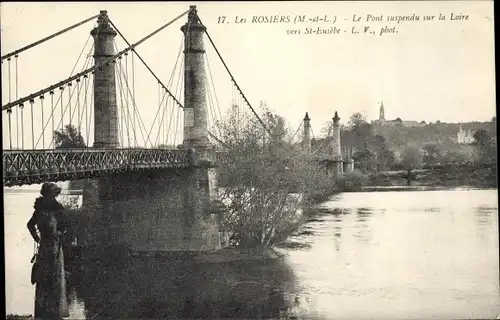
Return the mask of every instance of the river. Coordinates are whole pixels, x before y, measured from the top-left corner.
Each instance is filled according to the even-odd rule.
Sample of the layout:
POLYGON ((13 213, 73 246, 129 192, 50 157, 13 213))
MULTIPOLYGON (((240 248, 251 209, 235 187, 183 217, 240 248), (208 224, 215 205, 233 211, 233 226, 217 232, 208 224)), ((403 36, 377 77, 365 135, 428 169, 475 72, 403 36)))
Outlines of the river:
MULTIPOLYGON (((456 189, 435 191, 375 192, 345 193, 334 196, 314 209, 315 215, 279 251, 285 257, 274 264, 258 263, 236 263, 224 265, 203 264, 189 265, 185 261, 167 262, 153 259, 140 267, 130 259, 120 263, 120 268, 93 261, 80 275, 74 275, 71 297, 70 313, 74 319, 109 317, 193 317, 206 315, 228 317, 264 317, 287 313, 301 318, 328 319, 422 319, 495 318, 500 312, 498 216, 497 190, 477 190, 456 189)), ((7 313, 32 314, 34 289, 29 280, 33 242, 26 228, 36 191, 16 193, 4 188, 5 213, 6 303, 7 313)))

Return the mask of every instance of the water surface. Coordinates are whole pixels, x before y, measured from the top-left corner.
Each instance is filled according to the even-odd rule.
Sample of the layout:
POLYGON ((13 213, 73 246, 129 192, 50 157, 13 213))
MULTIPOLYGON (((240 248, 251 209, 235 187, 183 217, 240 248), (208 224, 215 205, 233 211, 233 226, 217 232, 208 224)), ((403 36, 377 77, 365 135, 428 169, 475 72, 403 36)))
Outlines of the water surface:
MULTIPOLYGON (((500 312, 497 190, 442 190, 437 191, 378 192, 346 193, 333 197, 315 210, 315 215, 286 245, 278 249, 285 258, 266 261, 219 263, 177 258, 133 258, 109 262, 93 260, 82 263, 70 280, 71 318, 162 317, 197 317, 205 315, 215 317, 275 317, 290 313, 301 318, 332 319, 410 319, 495 318, 500 312)), ((7 313, 32 314, 34 289, 29 280, 33 242, 25 226, 32 213, 32 205, 37 193, 10 193, 5 188, 6 299, 7 313)))

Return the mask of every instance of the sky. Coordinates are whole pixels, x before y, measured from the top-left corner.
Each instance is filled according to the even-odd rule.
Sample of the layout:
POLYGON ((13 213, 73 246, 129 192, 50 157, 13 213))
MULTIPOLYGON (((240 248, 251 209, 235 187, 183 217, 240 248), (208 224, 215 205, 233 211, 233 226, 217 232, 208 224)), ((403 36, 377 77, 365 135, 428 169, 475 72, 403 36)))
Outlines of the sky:
MULTIPOLYGON (((127 3, 113 2, 36 3, 4 2, 0 5, 2 55, 10 52, 105 10, 114 23, 130 42, 135 42, 185 11, 192 5, 197 5, 199 15, 237 82, 255 109, 264 100, 270 108, 285 118, 293 129, 298 127, 305 113, 309 113, 314 133, 318 132, 337 110, 344 124, 353 112, 361 112, 370 120, 378 119, 379 103, 383 100, 387 119, 452 122, 489 121, 495 114, 493 1, 436 1, 288 2, 131 2, 127 3), (286 23, 252 23, 253 16, 294 16, 336 16, 336 22, 331 24, 310 22, 302 24, 286 23), (388 15, 436 15, 434 21, 402 22, 386 22, 388 15), (341 34, 326 34, 305 35, 305 28, 334 27, 341 29, 341 34), (381 27, 398 28, 398 33, 379 35, 381 27), (366 22, 366 14, 383 17, 383 22, 366 22), (450 20, 451 13, 469 15, 468 20, 450 20), (289 35, 286 31, 301 29, 301 35, 289 35), (234 24, 236 17, 248 19, 246 23, 234 24), (366 25, 376 34, 363 34, 366 25), (230 23, 217 23, 223 15, 230 23), (353 23, 354 15, 362 18, 361 22, 353 23), (360 34, 352 34, 353 25, 360 34), (447 20, 437 20, 441 13, 447 20)), ((68 77, 96 22, 92 21, 21 54, 18 61, 18 97, 23 97, 68 77)), ((188 20, 185 16, 138 47, 138 52, 166 85, 172 73, 183 35, 179 28, 188 20)), ((149 129, 158 107, 158 84, 136 60, 136 96, 141 116, 149 129)), ((221 110, 227 109, 231 103, 233 89, 228 76, 210 44, 206 39, 207 55, 221 110)), ((8 102, 6 81, 2 81, 2 104, 8 102)), ((116 40, 118 48, 123 49, 125 45, 118 35, 116 40)), ((2 80, 6 79, 7 66, 2 63, 2 80)), ((89 53, 92 38, 83 50, 89 53)), ((84 68, 82 58, 77 70, 84 68)))

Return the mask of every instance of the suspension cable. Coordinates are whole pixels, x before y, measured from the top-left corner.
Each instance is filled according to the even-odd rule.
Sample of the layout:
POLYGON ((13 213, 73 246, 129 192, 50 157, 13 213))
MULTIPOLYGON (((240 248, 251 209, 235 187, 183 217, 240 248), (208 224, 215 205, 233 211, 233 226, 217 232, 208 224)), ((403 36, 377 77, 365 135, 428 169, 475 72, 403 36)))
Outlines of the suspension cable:
MULTIPOLYGON (((74 65, 70 74, 70 76, 72 75, 76 68, 84 52, 88 42, 89 42, 91 36, 89 33, 89 35, 77 59, 77 60, 74 65)), ((98 35, 99 29, 96 30, 98 30, 96 36, 98 35)), ((86 60, 88 60, 88 55, 87 58, 86 60)), ((85 65, 87 64, 86 62, 85 65)))
POLYGON ((299 126, 292 137, 288 143, 290 144, 293 140, 296 135, 299 131, 303 123, 303 119, 300 124, 299 125, 299 126))
MULTIPOLYGON (((90 107, 86 107, 86 122, 87 140, 85 141, 89 142, 90 140, 90 130, 92 123, 92 116, 93 106, 95 109, 94 100, 94 90, 90 89, 90 97, 89 101, 90 107)), ((86 88, 93 88, 94 86, 95 81, 95 77, 91 77, 91 79, 92 83, 90 85, 87 81, 88 87, 86 88)))
POLYGON ((12 138, 11 121, 11 116, 12 110, 8 109, 10 110, 7 110, 8 116, 9 135, 9 149, 12 150, 12 138))
MULTIPOLYGON (((184 62, 184 57, 182 57, 181 56, 182 49, 185 41, 181 41, 181 43, 179 49, 178 55, 168 82, 168 86, 173 86, 175 76, 177 67, 177 65, 179 62, 179 57, 181 57, 181 60, 180 64, 179 65, 179 69, 182 70, 183 60, 184 62)), ((171 131, 170 130, 172 127, 172 121, 174 117, 175 110, 174 109, 172 105, 171 117, 170 117, 168 126, 169 127, 165 126, 166 134, 166 141, 168 141, 169 135, 171 131)), ((175 146, 175 139, 176 132, 174 132, 174 148, 175 146)), ((175 89, 174 93, 177 93, 177 89, 175 89)))
POLYGON ((59 98, 61 105, 61 130, 64 130, 64 114, 65 109, 63 103, 63 98, 64 86, 62 86, 59 88, 60 92, 60 100, 59 98))
MULTIPOLYGON (((68 83, 68 96, 69 114, 69 125, 72 125, 72 112, 71 99, 72 95, 71 91, 72 83, 70 83, 72 82, 68 83)), ((74 90, 73 91, 74 93, 74 90)))
POLYGON ((209 131, 207 129, 208 134, 212 137, 218 142, 222 144, 224 147, 229 148, 230 148, 229 145, 228 145, 222 141, 209 131))
MULTIPOLYGON (((185 61, 184 56, 182 56, 181 59, 181 63, 179 69, 179 73, 175 93, 179 92, 179 96, 181 94, 183 90, 184 74, 182 71, 182 66, 184 65, 185 61)), ((174 145, 176 145, 178 135, 178 131, 180 119, 180 115, 181 109, 177 109, 177 115, 175 124, 174 135, 174 145)))
MULTIPOLYGON (((158 82, 159 86, 160 84, 174 100, 178 105, 179 107, 184 108, 184 107, 175 97, 168 89, 163 83, 156 75, 147 64, 134 48, 132 48, 131 51, 134 52, 139 59, 158 82)), ((110 19, 109 21, 110 23, 113 27, 126 43, 128 46, 132 46, 129 42, 123 35, 116 26, 110 19)))
MULTIPOLYGON (((44 100, 44 95, 40 96, 41 106, 41 119, 42 125, 44 122, 44 108, 43 104, 44 100)), ((42 131, 42 149, 45 149, 45 128, 43 128, 42 131)))
MULTIPOLYGON (((269 129, 258 115, 245 96, 237 83, 218 50, 208 32, 209 31, 205 31, 206 34, 210 42, 211 43, 224 66, 226 70, 230 76, 232 81, 246 103, 250 108, 253 113, 257 118, 261 124, 265 129, 268 133, 270 135, 272 134, 271 133, 269 129)), ((203 25, 203 24, 201 20, 198 15, 197 18, 199 22, 199 23, 203 25)))
MULTIPOLYGON (((124 89, 123 79, 128 77, 128 73, 124 75, 123 68, 123 66, 120 62, 115 70, 118 73, 117 78, 117 83, 119 90, 121 94, 125 95, 126 105, 125 115, 127 120, 126 125, 128 144, 130 148, 132 145, 130 140, 132 136, 130 133, 130 126, 132 125, 130 119, 131 118, 129 104, 129 97, 128 90, 126 93, 124 89)), ((134 148, 137 144, 137 141, 131 141, 134 142, 134 148)), ((125 55, 126 64, 128 63, 127 60, 127 56, 129 55, 125 55)), ((133 133, 135 132, 135 127, 132 127, 133 133)), ((128 69, 127 65, 125 69, 128 69)), ((128 70, 125 71, 128 72, 128 70)))
MULTIPOLYGON (((11 60, 12 59, 8 58, 8 71, 7 69, 8 75, 8 97, 10 103, 12 101, 11 96, 11 60)), ((18 110, 16 108, 16 143, 17 147, 19 145, 18 132, 18 119, 17 112, 18 110)), ((8 116, 9 118, 9 128, 11 128, 11 111, 8 116)), ((12 142, 10 142, 10 147, 12 150, 12 142)))
MULTIPOLYGON (((166 95, 164 93, 162 97, 158 107, 157 111, 153 120, 153 122, 149 131, 148 133, 146 130, 147 134, 147 140, 150 141, 150 137, 152 132, 153 132, 155 123, 158 118, 158 116, 160 113, 162 105, 166 95)), ((163 118, 162 117, 161 122, 163 122, 163 118)))
POLYGON ((222 113, 220 109, 220 105, 218 99, 214 83, 210 66, 209 61, 207 54, 205 54, 205 56, 207 64, 207 68, 209 72, 210 82, 212 85, 212 86, 214 93, 215 99, 219 113, 219 117, 222 118, 222 113))
POLYGON ((19 56, 17 54, 14 56, 16 59, 16 101, 19 97, 19 71, 18 73, 19 68, 18 66, 19 56))
POLYGON ((54 113, 55 109, 54 100, 54 92, 52 89, 49 94, 50 94, 51 100, 51 115, 50 115, 52 127, 52 139, 50 140, 54 140, 55 124, 54 113))
POLYGON ((331 130, 331 126, 329 126, 327 137, 325 138, 321 144, 315 151, 311 153, 313 155, 317 153, 321 148, 322 150, 322 148, 327 141, 330 135, 331 130))
POLYGON ((88 95, 87 96, 88 90, 88 86, 89 88, 88 81, 88 76, 84 76, 83 81, 84 91, 83 104, 82 108, 84 109, 79 117, 79 126, 81 129, 82 125, 82 121, 85 115, 85 124, 83 124, 86 132, 87 130, 87 124, 86 126, 87 121, 88 109, 87 103, 87 99, 88 95))
POLYGON ((82 80, 78 79, 76 80, 77 92, 77 116, 76 120, 77 122, 77 126, 78 132, 81 132, 81 128, 79 120, 80 118, 80 96, 81 90, 80 81, 82 80))
POLYGON ((210 88, 208 84, 206 84, 207 99, 207 103, 209 111, 209 116, 211 116, 207 118, 210 120, 211 118, 212 122, 211 127, 209 123, 209 127, 214 128, 216 128, 217 119, 216 114, 214 110, 215 108, 211 93, 210 88))
MULTIPOLYGON (((136 126, 136 118, 135 97, 135 69, 134 60, 134 56, 132 53, 131 58, 132 78, 132 91, 130 93, 130 88, 128 86, 128 80, 126 77, 125 80, 126 84, 131 96, 133 110, 132 111, 132 120, 133 124, 132 124, 134 136, 135 147, 137 147, 137 143, 136 126)), ((142 128, 141 130, 141 136, 142 134, 142 128)))
MULTIPOLYGON (((130 125, 131 121, 130 119, 129 104, 129 99, 128 92, 125 96, 125 100, 127 111, 126 115, 127 117, 126 125, 127 129, 127 133, 129 134, 130 125)), ((128 53, 127 53, 123 56, 125 56, 125 78, 128 78, 128 53)), ((129 137, 129 142, 128 140, 129 146, 130 147, 131 146, 130 139, 130 135, 129 137)), ((123 70, 123 67, 120 63, 120 66, 123 70)))
POLYGON ((88 74, 96 69, 105 65, 116 59, 122 55, 126 52, 130 51, 150 38, 188 13, 192 9, 189 9, 182 14, 167 23, 158 29, 151 33, 146 36, 134 44, 124 49, 118 53, 112 56, 105 59, 99 64, 85 70, 77 74, 47 88, 23 98, 7 104, 2 106, 2 110, 5 110, 21 104, 31 99, 39 96, 45 93, 58 88, 83 76, 84 75, 88 74))
MULTIPOLYGON (((43 125, 42 131, 42 135, 40 135, 35 146, 36 147, 42 138, 43 134, 49 123, 49 120, 48 122, 44 124, 43 118, 42 120, 42 127, 43 125)), ((88 42, 88 38, 87 41, 84 46, 81 53, 70 74, 70 76, 72 75, 77 65, 88 42)), ((88 67, 89 60, 89 56, 88 54, 86 60, 82 69, 83 70, 88 67)), ((79 83, 81 79, 77 78, 76 80, 77 84, 77 88, 79 88, 79 83)), ((69 94, 70 101, 73 94, 70 94, 69 94)), ((56 105, 60 102, 59 98, 56 103, 56 105)), ((72 121, 70 117, 70 125, 72 121)), ((92 45, 91 51, 92 50, 94 46, 92 45)), ((39 97, 42 99, 43 95, 39 97)), ((84 78, 88 76, 84 75, 84 78)), ((77 129, 80 131, 81 129, 82 128, 77 129)), ((75 89, 74 88, 73 93, 74 93, 75 89)), ((44 144, 44 140, 42 144, 43 145, 44 144)), ((77 98, 79 99, 79 95, 77 98)), ((42 112, 43 114, 43 109, 42 112)), ((51 115, 52 116, 53 112, 51 115)), ((78 116, 77 119, 78 121, 78 116)))
POLYGON ((1 60, 7 59, 12 56, 16 55, 31 48, 62 34, 75 28, 86 23, 87 22, 96 18, 99 17, 100 14, 93 16, 80 22, 67 28, 53 34, 47 37, 33 43, 22 48, 5 55, 1 57, 1 60))
POLYGON ((118 85, 120 90, 118 90, 120 101, 120 111, 121 117, 120 115, 119 120, 120 131, 119 129, 121 141, 120 145, 124 148, 125 141, 124 134, 125 136, 124 127, 124 122, 126 118, 126 116, 124 110, 123 96, 121 88, 119 73, 118 69, 121 65, 122 58, 121 57, 118 59, 119 63, 118 65, 115 69, 115 74, 117 85, 118 85))
MULTIPOLYGON (((137 107, 135 99, 135 95, 133 94, 131 90, 127 79, 125 79, 126 88, 128 89, 128 93, 131 95, 133 108, 134 113, 133 114, 135 119, 136 114, 137 114, 139 122, 139 126, 142 124, 142 127, 139 127, 139 128, 141 132, 140 132, 145 144, 147 145, 147 142, 149 141, 151 145, 152 145, 151 141, 144 140, 143 128, 144 128, 144 132, 148 133, 146 127, 138 110, 137 107)), ((135 137, 135 132, 136 130, 134 128, 134 139, 135 137)), ((134 121, 133 127, 135 128, 135 123, 134 121)), ((132 83, 132 86, 134 86, 134 83, 132 83)), ((134 80, 134 78, 131 79, 134 80)))
MULTIPOLYGON (((161 119, 158 124, 158 128, 157 135, 155 141, 155 145, 157 146, 158 144, 159 139, 161 144, 163 139, 160 139, 162 128, 163 123, 166 113, 168 101, 168 96, 166 100, 165 99, 166 95, 167 97, 166 93, 163 93, 160 103, 160 106, 158 110, 159 112, 161 109, 161 107, 163 107, 163 111, 162 114, 161 119), (165 105, 163 106, 164 103, 163 103, 165 100, 165 105)), ((153 120, 153 124, 149 134, 148 133, 148 138, 149 136, 153 130, 155 120, 154 122, 153 120)))
MULTIPOLYGON (((15 74, 16 84, 15 93, 16 91, 15 98, 17 101, 18 97, 18 54, 15 54, 15 74)), ((16 122, 18 119, 18 110, 16 110, 16 122)), ((9 62, 9 68, 10 66, 10 58, 8 58, 9 62)), ((16 134, 18 130, 18 128, 17 127, 16 130, 16 134)), ((9 102, 11 101, 9 97, 9 102)), ((10 82, 10 79, 9 80, 10 82)))
POLYGON ((24 107, 23 104, 21 104, 19 105, 21 116, 21 149, 24 149, 24 118, 23 111, 24 107))
POLYGON ((31 130, 32 146, 32 150, 36 149, 35 148, 34 130, 34 100, 30 100, 29 102, 30 104, 31 122, 31 130))

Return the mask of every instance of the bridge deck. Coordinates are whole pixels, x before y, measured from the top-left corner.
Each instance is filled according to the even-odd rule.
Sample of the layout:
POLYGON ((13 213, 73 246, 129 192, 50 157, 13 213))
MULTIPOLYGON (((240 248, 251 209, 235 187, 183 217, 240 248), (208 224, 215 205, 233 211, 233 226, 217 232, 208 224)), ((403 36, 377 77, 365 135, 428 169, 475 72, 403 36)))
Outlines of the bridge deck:
POLYGON ((49 181, 56 181, 73 180, 96 177, 114 173, 149 169, 184 168, 189 166, 187 150, 153 149, 100 149, 84 148, 82 149, 28 150, 3 150, 3 178, 4 186, 34 184, 49 181))
MULTIPOLYGON (((77 148, 71 149, 29 150, 3 150, 3 178, 4 186, 25 185, 41 183, 49 181, 59 181, 74 180, 99 177, 117 173, 144 170, 186 168, 192 165, 187 150, 171 149, 157 149, 135 148, 112 149, 77 148)), ((211 166, 227 159, 228 153, 223 151, 210 150, 197 160, 211 166)))

